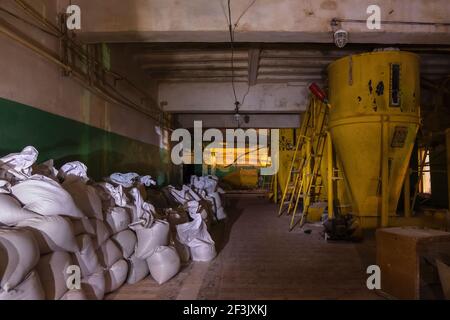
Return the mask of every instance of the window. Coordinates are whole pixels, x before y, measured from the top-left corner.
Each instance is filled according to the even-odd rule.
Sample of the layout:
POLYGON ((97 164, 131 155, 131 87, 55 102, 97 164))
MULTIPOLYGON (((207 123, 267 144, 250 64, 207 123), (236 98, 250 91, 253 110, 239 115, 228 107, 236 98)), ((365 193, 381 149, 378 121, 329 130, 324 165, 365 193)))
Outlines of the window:
POLYGON ((424 148, 420 148, 419 151, 419 162, 418 167, 419 175, 421 172, 422 176, 423 177, 419 177, 420 181, 419 188, 419 193, 426 194, 431 194, 431 180, 430 159, 430 152, 424 148), (422 166, 421 162, 424 161, 423 168, 423 170, 421 170, 422 166))

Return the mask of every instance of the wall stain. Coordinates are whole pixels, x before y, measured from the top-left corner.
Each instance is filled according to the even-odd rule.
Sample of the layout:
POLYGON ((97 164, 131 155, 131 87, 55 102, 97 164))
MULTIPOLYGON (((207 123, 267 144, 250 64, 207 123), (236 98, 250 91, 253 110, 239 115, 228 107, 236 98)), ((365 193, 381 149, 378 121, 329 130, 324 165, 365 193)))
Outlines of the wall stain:
POLYGON ((328 0, 327 1, 323 1, 320 6, 321 9, 326 10, 335 10, 337 9, 337 5, 336 1, 328 0))

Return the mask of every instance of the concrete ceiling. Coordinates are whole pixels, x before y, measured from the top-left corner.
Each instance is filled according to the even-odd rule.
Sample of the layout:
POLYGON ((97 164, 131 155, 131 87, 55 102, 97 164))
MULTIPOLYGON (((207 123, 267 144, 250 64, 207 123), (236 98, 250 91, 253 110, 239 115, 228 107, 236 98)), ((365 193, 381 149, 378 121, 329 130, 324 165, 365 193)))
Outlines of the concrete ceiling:
MULTIPOLYGON (((160 82, 231 82, 233 78, 235 82, 244 82, 252 86, 257 84, 272 83, 283 83, 306 84, 313 81, 325 83, 327 66, 334 61, 342 57, 352 54, 369 51, 383 46, 352 46, 347 49, 338 49, 334 46, 324 45, 270 44, 235 44, 233 64, 230 43, 210 44, 154 44, 142 43, 140 44, 121 44, 129 47, 133 59, 149 77, 160 82)), ((450 74, 450 48, 401 46, 402 49, 421 54, 421 68, 423 77, 431 79, 437 79, 450 74)))

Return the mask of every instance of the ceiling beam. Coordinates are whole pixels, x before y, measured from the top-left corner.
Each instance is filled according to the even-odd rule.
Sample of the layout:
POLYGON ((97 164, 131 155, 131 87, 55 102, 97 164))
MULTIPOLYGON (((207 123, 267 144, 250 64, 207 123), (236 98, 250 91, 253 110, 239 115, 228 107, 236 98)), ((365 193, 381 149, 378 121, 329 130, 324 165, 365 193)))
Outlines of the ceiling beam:
POLYGON ((261 49, 256 48, 254 49, 250 49, 248 53, 249 59, 248 78, 249 82, 249 86, 253 86, 257 84, 258 74, 260 63, 261 53, 261 49))

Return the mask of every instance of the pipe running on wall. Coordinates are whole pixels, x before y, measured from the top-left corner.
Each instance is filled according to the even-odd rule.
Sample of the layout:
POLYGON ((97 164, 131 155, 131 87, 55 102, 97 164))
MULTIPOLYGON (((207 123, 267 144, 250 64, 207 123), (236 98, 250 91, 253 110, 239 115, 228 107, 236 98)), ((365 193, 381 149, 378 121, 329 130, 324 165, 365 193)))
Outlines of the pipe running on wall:
MULTIPOLYGON (((79 58, 81 62, 88 65, 92 64, 96 68, 100 68, 100 73, 93 71, 94 76, 99 77, 99 73, 111 75, 114 81, 120 80, 125 83, 141 96, 141 101, 149 101, 151 107, 147 108, 140 106, 121 93, 113 86, 106 83, 102 86, 94 84, 91 80, 89 74, 85 74, 69 63, 64 61, 58 56, 29 37, 22 33, 5 21, 0 18, 0 32, 60 67, 70 76, 88 90, 100 95, 105 99, 110 102, 128 107, 148 116, 161 124, 162 127, 171 128, 171 121, 169 116, 164 113, 153 99, 147 93, 125 77, 111 70, 106 69, 102 63, 93 57, 78 43, 67 34, 67 32, 62 31, 55 25, 50 22, 26 2, 21 0, 15 0, 15 3, 28 15, 37 21, 39 24, 48 29, 46 33, 58 38, 58 40, 67 44, 67 49, 79 58)), ((39 27, 39 30, 44 31, 45 29, 39 27)))

